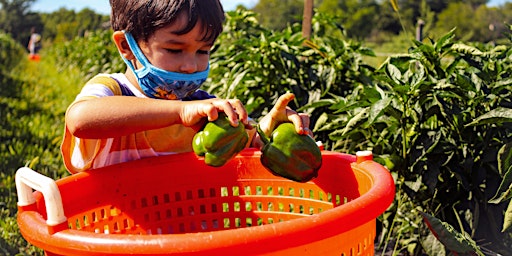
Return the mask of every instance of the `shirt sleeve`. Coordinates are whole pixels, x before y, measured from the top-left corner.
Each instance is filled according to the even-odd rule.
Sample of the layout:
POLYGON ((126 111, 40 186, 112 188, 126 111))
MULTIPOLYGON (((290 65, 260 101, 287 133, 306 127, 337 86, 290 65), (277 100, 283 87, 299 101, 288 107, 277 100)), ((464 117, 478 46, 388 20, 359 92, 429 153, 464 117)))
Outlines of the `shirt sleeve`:
MULTIPOLYGON (((64 132, 63 141, 61 145, 61 152, 65 166, 70 173, 76 173, 92 168, 95 160, 101 152, 108 150, 108 140, 92 139, 81 139, 72 135, 66 124, 64 132)), ((117 94, 121 94, 120 88, 116 81, 106 75, 98 75, 87 82, 68 109, 76 103, 82 101, 90 99, 109 96, 113 96, 117 94)))
POLYGON ((120 95, 122 94, 121 89, 117 81, 107 75, 98 75, 93 78, 87 82, 75 99, 75 101, 79 101, 83 99, 94 98, 109 96, 120 95))

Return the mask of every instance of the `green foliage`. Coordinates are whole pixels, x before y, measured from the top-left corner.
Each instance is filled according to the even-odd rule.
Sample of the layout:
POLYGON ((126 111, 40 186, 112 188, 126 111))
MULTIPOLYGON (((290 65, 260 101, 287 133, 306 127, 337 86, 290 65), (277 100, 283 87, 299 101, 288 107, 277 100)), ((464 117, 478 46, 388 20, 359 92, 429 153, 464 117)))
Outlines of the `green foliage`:
MULTIPOLYGON (((489 203, 493 203, 498 204, 508 201, 510 201, 505 214, 503 224, 502 232, 509 230, 512 225, 512 200, 510 200, 512 197, 512 143, 508 143, 503 146, 499 151, 498 156, 498 168, 499 174, 503 177, 500 185, 494 197, 489 200, 489 203)), ((512 111, 508 111, 511 115, 512 111)))
MULTIPOLYGON (((487 0, 473 0, 469 1, 451 0, 402 0, 388 1, 366 0, 324 0, 315 2, 316 12, 337 17, 339 22, 346 32, 349 38, 369 41, 380 40, 389 34, 396 35, 400 33, 405 33, 411 36, 415 34, 417 24, 420 19, 425 21, 424 33, 427 37, 438 38, 456 26, 460 31, 461 39, 479 42, 497 41, 504 38, 503 33, 507 29, 505 25, 512 23, 511 4, 507 3, 499 7, 486 7, 487 0), (400 11, 398 16, 396 10, 400 11)), ((291 1, 259 0, 252 10, 259 14, 258 19, 263 26, 277 30, 285 29, 288 24, 300 23, 301 19, 304 1, 291 1)))
MULTIPOLYGON (((60 157, 60 145, 63 131, 64 113, 67 107, 74 98, 83 81, 76 75, 76 71, 69 69, 63 74, 54 68, 58 65, 43 53, 41 62, 33 62, 23 61, 4 74, 5 78, 0 85, 0 255, 42 255, 38 249, 26 243, 19 232, 16 222, 17 203, 14 175, 19 167, 28 166, 47 176, 57 179, 67 175, 66 171, 60 157), (79 85, 74 87, 73 83, 79 85)), ((27 59, 23 54, 22 60, 27 59)))
POLYGON ((371 149, 378 157, 376 159, 398 174, 397 181, 416 205, 425 211, 440 212, 448 223, 456 223, 459 213, 467 216, 463 224, 475 237, 488 239, 493 245, 509 243, 511 237, 500 234, 495 222, 489 221, 502 219, 503 205, 495 206, 487 203, 489 196, 494 193, 501 178, 497 171, 497 159, 499 148, 512 141, 512 129, 509 118, 502 113, 509 113, 512 106, 510 88, 512 81, 510 77, 511 64, 510 57, 512 52, 509 48, 501 46, 481 50, 472 46, 454 42, 454 30, 428 45, 417 41, 408 54, 391 57, 377 70, 370 86, 358 86, 348 97, 338 97, 333 100, 322 100, 330 104, 331 114, 326 114, 324 121, 316 124, 317 131, 330 131, 330 140, 339 142, 334 149, 351 152, 371 149), (453 206, 456 212, 452 212, 447 206, 453 206))
POLYGON ((344 28, 348 36, 352 38, 362 39, 367 37, 375 28, 376 24, 380 23, 379 16, 375 15, 381 9, 375 0, 348 0, 344 1, 332 0, 323 0, 318 8, 318 12, 339 17, 339 22, 344 28))
MULTIPOLYGON (((259 25, 253 12, 238 10, 228 14, 224 32, 219 39, 211 61, 211 80, 209 84, 208 91, 224 98, 238 98, 244 103, 251 116, 257 118, 269 111, 279 96, 288 91, 293 92, 296 96, 296 100, 291 105, 294 109, 316 102, 321 98, 331 94, 346 95, 355 85, 368 83, 373 68, 364 64, 362 56, 374 56, 372 51, 355 42, 344 41, 338 28, 333 20, 326 16, 315 15, 313 25, 314 31, 312 41, 304 41, 299 26, 291 26, 281 32, 269 30, 259 25)), ((308 109, 303 109, 311 114, 313 120, 318 119, 327 108, 323 106, 313 105, 308 109)), ((318 138, 328 143, 327 135, 319 133, 318 138)))
POLYGON ((258 14, 259 23, 265 27, 275 30, 280 30, 284 29, 291 24, 300 23, 302 19, 304 2, 303 0, 259 0, 252 10, 258 14))
POLYGON ((453 226, 445 222, 443 222, 431 215, 426 213, 420 212, 423 217, 425 222, 430 230, 439 241, 449 250, 455 254, 468 255, 472 255, 485 256, 477 244, 474 242, 468 234, 463 231, 462 233, 457 231, 453 226))
POLYGON ((0 0, 0 31, 4 31, 6 33, 11 35, 15 40, 24 45, 28 43, 31 28, 34 27, 41 30, 42 24, 40 16, 36 13, 30 12, 30 6, 36 0, 0 0))
POLYGON ((219 44, 212 55, 211 64, 211 82, 208 91, 224 98, 237 98, 246 103, 246 108, 252 116, 258 116, 268 111, 279 95, 287 91, 295 91, 301 96, 305 93, 306 97, 296 97, 302 99, 307 100, 307 90, 310 86, 297 78, 305 73, 298 56, 304 49, 302 45, 303 39, 297 31, 289 28, 280 33, 268 30, 259 25, 253 12, 239 10, 229 13, 223 33, 218 40, 219 44))
POLYGON ((45 13, 41 14, 44 25, 44 37, 59 42, 68 41, 73 39, 78 36, 83 36, 93 31, 100 29, 104 29, 109 27, 109 16, 95 13, 93 10, 86 8, 78 12, 64 8, 60 8, 60 9, 51 13, 45 13))
MULTIPOLYGON (((473 1, 438 1, 443 3, 443 7, 439 9, 430 4, 428 5, 435 15, 435 19, 425 19, 424 14, 418 14, 416 18, 422 18, 426 23, 424 34, 428 37, 436 38, 441 36, 452 29, 457 28, 457 35, 459 40, 470 42, 480 42, 485 43, 490 42, 494 42, 500 39, 506 39, 503 33, 507 31, 506 24, 512 23, 512 19, 510 15, 510 10, 506 7, 488 7, 485 0, 477 0, 473 1)), ((413 19, 412 25, 415 25, 417 19, 413 19)), ((433 2, 425 0, 427 4, 433 2)), ((413 29, 411 25, 409 29, 413 29)), ((418 10, 425 10, 423 8, 418 10)))
POLYGON ((26 52, 24 48, 17 42, 8 35, 0 32, 0 74, 2 77, 7 74, 24 59, 26 58, 26 52))
POLYGON ((126 67, 117 50, 112 40, 112 31, 108 30, 100 30, 90 33, 84 37, 75 37, 73 40, 55 44, 52 48, 47 51, 47 55, 51 58, 55 58, 61 70, 70 69, 75 70, 80 70, 81 75, 87 80, 99 73, 105 73, 124 72, 126 67))

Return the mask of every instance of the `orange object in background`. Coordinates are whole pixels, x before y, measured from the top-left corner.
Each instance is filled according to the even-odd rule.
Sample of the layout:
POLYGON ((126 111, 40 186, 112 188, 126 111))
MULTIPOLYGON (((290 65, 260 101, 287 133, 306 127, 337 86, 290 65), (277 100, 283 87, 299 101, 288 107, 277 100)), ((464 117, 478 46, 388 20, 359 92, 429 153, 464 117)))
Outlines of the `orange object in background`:
POLYGON ((17 171, 16 178, 19 201, 18 224, 22 234, 28 242, 44 250, 47 255, 123 255, 127 254, 178 255, 373 255, 376 232, 376 218, 386 210, 393 200, 395 193, 394 182, 388 170, 372 160, 370 151, 356 156, 328 151, 322 151, 323 165, 317 178, 305 183, 299 183, 273 175, 262 166, 260 161, 261 151, 246 149, 222 167, 211 167, 193 153, 180 154, 150 158, 79 173, 54 181, 25 167, 17 171), (32 192, 31 186, 41 191, 32 192))
POLYGON ((40 61, 40 55, 38 54, 29 54, 28 58, 30 59, 28 60, 35 61, 40 61))

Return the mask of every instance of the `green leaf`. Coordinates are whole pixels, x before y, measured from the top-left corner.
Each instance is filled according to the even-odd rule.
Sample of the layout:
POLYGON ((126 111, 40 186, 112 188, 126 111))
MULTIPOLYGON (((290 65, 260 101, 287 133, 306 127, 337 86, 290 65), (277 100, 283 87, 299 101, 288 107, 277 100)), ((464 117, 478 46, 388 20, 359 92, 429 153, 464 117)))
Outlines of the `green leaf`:
POLYGON ((512 109, 500 107, 497 108, 492 110, 485 114, 480 116, 477 118, 472 122, 466 125, 466 127, 469 126, 473 126, 485 124, 495 124, 499 123, 512 122, 512 109))
POLYGON ((375 57, 377 56, 374 51, 370 48, 359 48, 357 52, 361 54, 366 56, 375 57))
POLYGON ((421 244, 427 255, 444 256, 446 255, 445 248, 443 244, 438 240, 436 238, 431 232, 426 238, 421 241, 421 244))
POLYGON ((369 111, 369 108, 365 108, 358 112, 358 114, 351 118, 345 127, 342 132, 342 135, 344 135, 350 131, 350 129, 351 129, 356 126, 357 123, 366 118, 369 111))
POLYGON ((423 216, 424 221, 427 225, 430 230, 439 241, 450 251, 455 254, 465 254, 469 255, 474 254, 481 256, 485 256, 480 249, 472 239, 465 232, 463 233, 458 232, 454 227, 447 223, 440 220, 429 214, 422 212, 419 213, 423 216))
POLYGON ((310 103, 304 106, 299 108, 298 110, 301 111, 311 108, 315 108, 314 109, 323 107, 327 106, 331 106, 335 104, 335 102, 331 99, 323 99, 313 102, 310 103))
POLYGON ((434 47, 436 51, 436 52, 440 52, 443 48, 451 44, 452 43, 451 41, 455 36, 455 28, 453 29, 443 36, 436 42, 434 47))
POLYGON ((246 70, 240 73, 236 74, 231 84, 228 89, 228 95, 231 97, 236 97, 236 95, 235 91, 238 86, 245 76, 247 74, 248 70, 246 70))
MULTIPOLYGON (((417 164, 424 160, 428 155, 430 153, 435 149, 441 140, 443 135, 442 132, 438 131, 440 132, 434 132, 428 136, 428 140, 426 139, 424 140, 425 146, 424 144, 425 147, 419 156, 416 157, 416 161, 412 164, 413 167, 417 164)), ((437 178, 437 174, 435 178, 436 180, 437 178)))
POLYGON ((498 168, 500 175, 504 175, 508 169, 512 166, 512 142, 511 142, 502 146, 498 152, 498 168))
POLYGON ((416 181, 404 181, 404 184, 410 189, 415 192, 418 192, 420 189, 423 183, 422 181, 422 177, 419 175, 418 174, 416 181))
POLYGON ((457 52, 471 55, 475 56, 479 56, 483 55, 483 52, 478 49, 479 48, 474 47, 464 44, 454 44, 453 46, 452 44, 452 49, 457 52))
POLYGON ((511 198, 512 198, 512 166, 510 166, 505 174, 501 183, 495 195, 492 199, 489 200, 489 203, 499 204, 511 198))
POLYGON ((496 80, 495 86, 498 87, 507 87, 511 85, 512 85, 512 78, 504 78, 497 81, 496 80))
POLYGON ((390 0, 392 6, 394 11, 397 12, 399 11, 398 3, 397 0, 390 0))
POLYGON ((315 126, 313 130, 315 132, 319 130, 321 128, 327 123, 328 119, 328 114, 324 113, 322 113, 317 120, 315 124, 315 126))
POLYGON ((375 121, 390 104, 393 101, 389 98, 385 98, 378 101, 370 107, 369 119, 368 121, 370 125, 374 123, 375 121))
POLYGON ((422 84, 424 82, 426 73, 425 74, 425 70, 422 64, 418 62, 412 62, 410 65, 409 70, 407 71, 412 71, 413 73, 409 82, 410 82, 412 88, 415 88, 422 84))
POLYGON ((502 232, 504 232, 508 230, 512 225, 512 201, 510 201, 506 211, 504 215, 504 219, 502 232))
POLYGON ((401 72, 396 66, 392 64, 388 64, 387 67, 388 76, 397 84, 402 84, 401 80, 402 76, 401 72))

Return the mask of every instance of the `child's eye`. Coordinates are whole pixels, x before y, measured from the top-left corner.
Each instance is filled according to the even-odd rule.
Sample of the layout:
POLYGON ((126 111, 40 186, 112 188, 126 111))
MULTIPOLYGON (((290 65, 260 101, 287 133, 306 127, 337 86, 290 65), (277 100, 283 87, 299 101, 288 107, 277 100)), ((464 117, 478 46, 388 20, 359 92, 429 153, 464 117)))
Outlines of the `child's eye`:
POLYGON ((179 53, 182 51, 178 49, 166 49, 166 51, 168 51, 170 53, 175 53, 173 54, 178 53, 179 53))
POLYGON ((198 53, 201 54, 209 55, 210 53, 210 51, 208 50, 198 50, 198 53))

